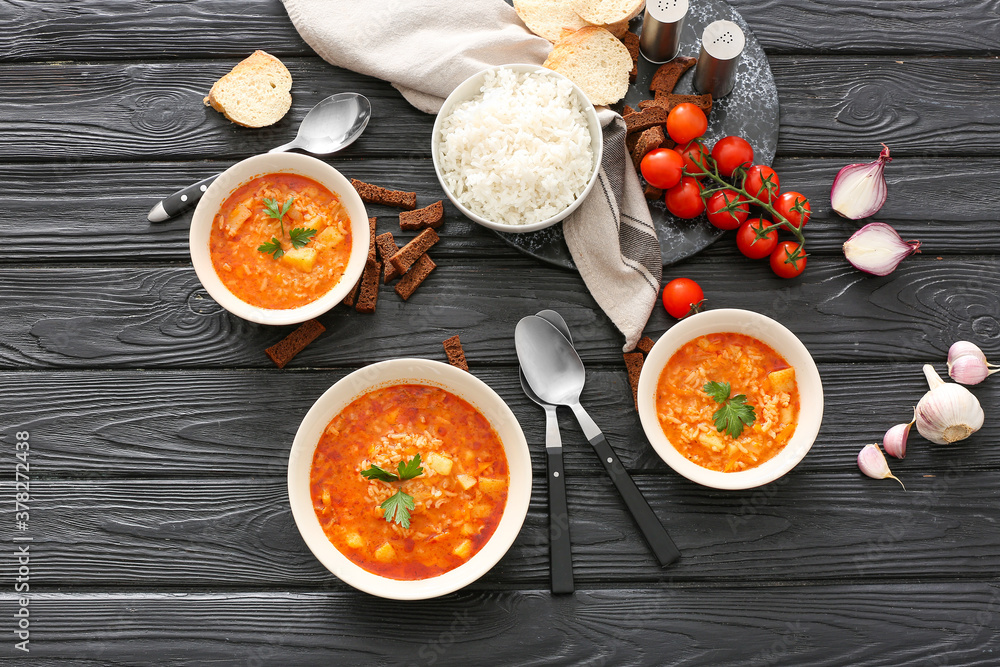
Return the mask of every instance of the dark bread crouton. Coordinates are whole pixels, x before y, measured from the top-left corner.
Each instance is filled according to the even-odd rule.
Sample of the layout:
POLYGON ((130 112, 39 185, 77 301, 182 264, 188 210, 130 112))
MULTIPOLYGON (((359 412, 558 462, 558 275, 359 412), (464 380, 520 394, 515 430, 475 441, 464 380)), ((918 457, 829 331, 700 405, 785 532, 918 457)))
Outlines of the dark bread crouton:
POLYGON ((266 348, 265 352, 279 369, 283 368, 300 352, 325 331, 325 327, 315 319, 305 322, 282 340, 270 347, 266 348))
POLYGON ((419 286, 436 267, 436 265, 427 254, 422 254, 396 285, 395 290, 400 297, 405 301, 414 293, 419 286))
POLYGON ((412 211, 407 211, 401 212, 399 216, 400 226, 402 230, 418 230, 426 228, 439 228, 443 222, 443 202, 440 200, 426 207, 412 211))
POLYGON ((351 179, 351 183, 361 198, 363 202, 378 204, 400 208, 407 210, 412 210, 416 208, 416 193, 390 190, 382 187, 360 181, 356 179, 351 179))

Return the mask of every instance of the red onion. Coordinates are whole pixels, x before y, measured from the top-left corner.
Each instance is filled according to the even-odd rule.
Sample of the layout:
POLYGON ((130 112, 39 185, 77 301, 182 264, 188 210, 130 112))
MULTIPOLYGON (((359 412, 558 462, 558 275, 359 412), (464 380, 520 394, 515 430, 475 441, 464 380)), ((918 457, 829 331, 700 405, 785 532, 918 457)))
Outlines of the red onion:
POLYGON ((866 225, 852 235, 843 246, 844 253, 849 262, 858 269, 879 276, 884 276, 893 272, 902 260, 911 254, 919 252, 920 241, 904 241, 892 227, 884 223, 874 222, 866 225))
POLYGON ((832 209, 841 216, 856 220, 874 215, 885 203, 887 196, 887 188, 883 173, 885 164, 891 161, 888 147, 882 143, 883 148, 878 159, 872 163, 859 163, 846 166, 839 171, 832 184, 830 196, 832 209))

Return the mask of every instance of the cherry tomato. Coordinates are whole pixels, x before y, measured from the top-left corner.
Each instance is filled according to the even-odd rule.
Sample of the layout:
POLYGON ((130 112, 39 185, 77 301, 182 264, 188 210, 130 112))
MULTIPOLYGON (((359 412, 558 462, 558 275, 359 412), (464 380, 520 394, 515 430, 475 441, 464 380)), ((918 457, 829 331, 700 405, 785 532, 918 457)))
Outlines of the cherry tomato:
POLYGON ((705 204, 701 197, 702 188, 698 180, 690 176, 684 176, 678 184, 666 191, 665 198, 667 209, 674 215, 683 219, 695 218, 705 210, 705 204))
POLYGON ((685 102, 678 105, 669 111, 666 126, 670 138, 678 144, 685 144, 703 135, 707 128, 707 118, 704 112, 694 104, 685 102))
POLYGON ((644 156, 640 164, 640 169, 644 179, 651 185, 657 188, 664 189, 672 188, 680 182, 684 165, 684 159, 677 151, 670 149, 654 149, 644 156))
POLYGON ((744 189, 751 195, 768 204, 770 204, 776 200, 780 193, 780 183, 779 178, 775 171, 769 167, 762 165, 754 165, 748 169, 744 184, 744 189))
POLYGON ((811 214, 811 208, 808 199, 798 192, 790 191, 781 194, 773 205, 776 211, 784 217, 793 225, 800 230, 808 221, 811 214))
POLYGON ((748 168, 753 164, 754 151, 751 145, 741 137, 735 136, 727 136, 717 141, 710 154, 717 165, 720 175, 727 178, 732 177, 735 170, 741 166, 748 168))
POLYGON ((722 190, 712 194, 707 203, 707 215, 709 222, 718 228, 726 230, 736 229, 748 218, 749 208, 746 198, 732 190, 722 190), (731 210, 724 210, 731 202, 736 202, 731 210))
POLYGON ((747 257, 753 259, 761 259, 770 255, 774 250, 778 241, 778 232, 768 219, 752 218, 743 223, 738 230, 736 238, 739 250, 747 257))
POLYGON ((708 153, 705 147, 697 141, 691 141, 676 149, 681 154, 684 159, 684 167, 687 174, 699 179, 704 178, 707 174, 703 172, 708 170, 706 159, 708 153))
POLYGON ((807 256, 799 243, 790 241, 780 242, 770 257, 770 265, 775 274, 783 278, 792 278, 800 275, 806 266, 807 256))
POLYGON ((669 282, 663 289, 662 302, 665 309, 674 318, 681 319, 690 314, 698 312, 704 300, 704 295, 700 286, 693 280, 686 278, 678 278, 669 282))

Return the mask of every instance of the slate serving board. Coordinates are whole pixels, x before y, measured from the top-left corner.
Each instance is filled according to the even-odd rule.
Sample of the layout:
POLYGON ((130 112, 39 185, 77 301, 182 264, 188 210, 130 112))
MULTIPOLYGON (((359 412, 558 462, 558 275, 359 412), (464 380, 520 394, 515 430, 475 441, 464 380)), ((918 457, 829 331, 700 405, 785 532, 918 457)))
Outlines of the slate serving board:
MULTIPOLYGON (((704 140, 710 146, 722 136, 738 135, 748 140, 754 148, 756 163, 770 165, 776 152, 779 126, 778 94, 767 57, 749 26, 733 8, 722 0, 692 0, 683 29, 679 55, 698 57, 701 35, 705 27, 714 21, 724 19, 737 23, 746 35, 746 45, 738 69, 736 83, 731 94, 714 102, 704 140)), ((691 220, 682 220, 671 215, 661 199, 650 203, 650 212, 658 233, 664 266, 673 264, 702 251, 725 233, 709 223, 704 215, 691 220)), ((554 265, 572 270, 576 268, 565 242, 561 223, 543 230, 521 234, 496 232, 501 239, 528 255, 554 265)), ((639 100, 650 99, 649 84, 657 67, 640 55, 638 76, 621 103, 614 107, 620 111, 626 103, 635 108, 639 100)), ((681 94, 692 94, 693 67, 678 82, 674 92, 681 94)), ((641 13, 629 29, 640 35, 642 19, 641 13)))

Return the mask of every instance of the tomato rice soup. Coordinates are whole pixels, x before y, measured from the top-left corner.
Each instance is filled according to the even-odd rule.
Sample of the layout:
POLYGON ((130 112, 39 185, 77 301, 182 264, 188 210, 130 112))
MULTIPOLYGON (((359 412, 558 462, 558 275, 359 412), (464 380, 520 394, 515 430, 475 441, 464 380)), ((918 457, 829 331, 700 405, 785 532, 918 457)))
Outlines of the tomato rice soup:
POLYGON ((696 338, 683 345, 670 359, 658 379, 656 394, 656 406, 659 423, 671 444, 690 461, 708 469, 724 472, 736 472, 753 468, 769 460, 785 447, 795 431, 799 410, 799 396, 794 370, 778 352, 758 339, 738 333, 713 333, 696 338), (709 381, 731 384, 731 396, 746 394, 746 404, 754 406, 756 415, 755 423, 744 427, 738 439, 717 430, 712 416, 721 406, 703 390, 709 381))
POLYGON ((310 476, 310 491, 316 515, 327 537, 344 556, 371 573, 394 579, 409 580, 429 578, 454 569, 476 554, 494 533, 505 509, 509 483, 508 464, 501 440, 487 419, 468 402, 440 388, 413 384, 402 384, 374 390, 354 400, 329 423, 315 451, 310 476), (424 473, 409 480, 390 482, 365 478, 360 472, 374 465, 396 473, 398 464, 408 462, 419 453, 424 473), (414 499, 409 528, 385 520, 381 504, 400 489, 414 499))
POLYGON ((228 290, 241 300, 255 306, 271 309, 291 309, 313 302, 328 292, 339 282, 345 271, 351 252, 352 239, 350 218, 338 195, 314 180, 297 174, 275 173, 260 176, 239 187, 227 198, 213 222, 209 243, 211 260, 217 274, 228 290), (314 235, 302 237, 307 241, 302 247, 295 248, 291 241, 293 230, 315 230, 314 235), (280 219, 267 214, 266 200, 272 200, 281 210, 291 198, 291 204, 280 219), (279 259, 259 247, 276 241, 280 246, 279 259))

